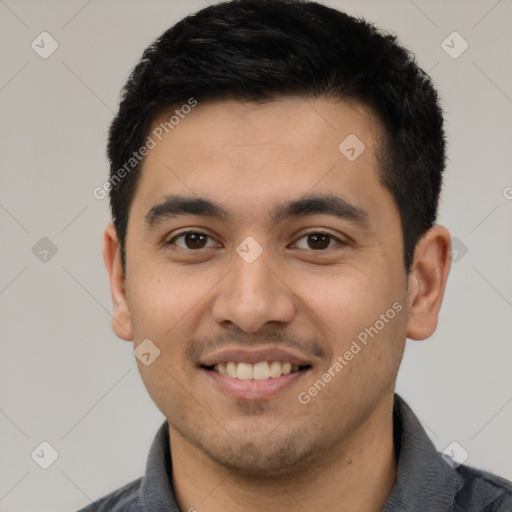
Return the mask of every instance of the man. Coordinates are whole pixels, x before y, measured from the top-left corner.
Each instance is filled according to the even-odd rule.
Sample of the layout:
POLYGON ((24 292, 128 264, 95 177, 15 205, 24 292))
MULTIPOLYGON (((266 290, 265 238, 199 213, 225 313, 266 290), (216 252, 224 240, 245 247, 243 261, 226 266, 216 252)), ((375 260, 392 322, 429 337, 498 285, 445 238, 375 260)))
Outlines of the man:
POLYGON ((111 126, 108 149, 111 166, 109 188, 114 223, 105 229, 104 256, 112 288, 114 332, 123 339, 134 341, 140 372, 149 393, 166 418, 151 448, 144 477, 87 507, 85 511, 392 511, 512 511, 512 483, 491 474, 462 465, 454 468, 438 454, 411 409, 393 392, 406 338, 427 339, 435 330, 450 266, 450 234, 435 222, 445 160, 443 121, 433 84, 392 36, 382 34, 367 23, 318 4, 291 0, 241 0, 211 6, 179 22, 147 49, 128 81, 118 115, 111 126))

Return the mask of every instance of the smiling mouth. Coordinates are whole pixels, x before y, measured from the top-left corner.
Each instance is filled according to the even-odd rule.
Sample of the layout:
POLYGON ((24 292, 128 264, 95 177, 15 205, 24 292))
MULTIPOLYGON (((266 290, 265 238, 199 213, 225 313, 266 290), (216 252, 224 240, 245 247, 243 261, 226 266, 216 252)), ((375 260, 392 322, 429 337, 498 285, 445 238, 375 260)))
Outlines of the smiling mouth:
POLYGON ((308 365, 302 366, 280 361, 264 361, 254 364, 242 362, 229 361, 227 362, 220 362, 214 365, 207 366, 203 365, 202 368, 219 374, 225 376, 240 380, 257 380, 262 381, 276 378, 293 373, 308 370, 312 366, 308 365))

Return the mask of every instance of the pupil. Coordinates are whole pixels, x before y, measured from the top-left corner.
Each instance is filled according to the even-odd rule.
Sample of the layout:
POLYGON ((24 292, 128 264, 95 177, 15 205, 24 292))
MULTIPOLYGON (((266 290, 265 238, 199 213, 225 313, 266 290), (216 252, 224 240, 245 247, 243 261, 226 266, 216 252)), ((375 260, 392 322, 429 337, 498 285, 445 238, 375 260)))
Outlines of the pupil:
POLYGON ((205 235, 192 233, 186 235, 186 245, 190 247, 191 245, 196 248, 205 246, 204 245, 205 239, 207 237, 203 236, 205 235))
POLYGON ((329 243, 329 235, 323 234, 312 234, 314 235, 309 235, 309 242, 313 241, 313 246, 310 248, 315 249, 324 249, 328 247, 329 243))

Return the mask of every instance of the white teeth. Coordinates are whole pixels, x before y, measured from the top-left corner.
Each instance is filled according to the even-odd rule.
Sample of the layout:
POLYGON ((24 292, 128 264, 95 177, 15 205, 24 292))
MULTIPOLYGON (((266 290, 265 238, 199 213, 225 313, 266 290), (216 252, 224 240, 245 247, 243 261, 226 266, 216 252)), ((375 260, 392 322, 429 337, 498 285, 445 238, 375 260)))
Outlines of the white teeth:
POLYGON ((288 362, 272 361, 270 362, 264 361, 253 364, 241 362, 239 363, 231 361, 226 363, 221 362, 213 366, 214 371, 222 375, 226 375, 232 378, 236 378, 240 380, 266 380, 270 378, 276 378, 282 375, 287 375, 293 372, 299 371, 299 365, 293 365, 288 362))
POLYGON ((291 363, 283 363, 282 368, 282 374, 285 375, 289 374, 291 371, 291 367, 292 367, 291 363))
POLYGON ((238 363, 237 371, 237 375, 238 379, 243 380, 251 380, 253 377, 253 368, 251 364, 245 363, 238 363))
POLYGON ((270 377, 275 378, 281 376, 281 370, 282 364, 278 361, 272 361, 270 365, 270 377))
POLYGON ((228 362, 226 366, 227 370, 227 374, 228 376, 233 378, 237 378, 237 364, 234 362, 228 362))
POLYGON ((253 365, 252 371, 253 375, 252 378, 256 380, 267 380, 270 376, 270 372, 268 363, 265 361, 253 365))

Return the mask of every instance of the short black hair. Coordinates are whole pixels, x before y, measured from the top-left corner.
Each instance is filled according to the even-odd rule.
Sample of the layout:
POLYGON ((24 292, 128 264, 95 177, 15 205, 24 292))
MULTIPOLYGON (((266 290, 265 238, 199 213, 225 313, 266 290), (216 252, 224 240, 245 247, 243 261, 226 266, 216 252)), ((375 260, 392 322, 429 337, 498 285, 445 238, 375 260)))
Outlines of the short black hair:
POLYGON ((110 127, 108 145, 110 168, 110 198, 113 220, 120 241, 123 269, 126 261, 125 246, 129 211, 136 189, 142 166, 138 150, 143 147, 156 117, 179 106, 195 102, 229 99, 262 102, 285 96, 320 97, 358 101, 372 109, 384 128, 384 137, 382 141, 380 179, 394 197, 401 217, 405 269, 409 273, 417 241, 435 222, 445 160, 445 140, 442 114, 437 93, 428 75, 416 64, 414 56, 398 43, 396 36, 379 31, 373 24, 316 2, 297 0, 233 0, 207 7, 179 21, 146 49, 123 89, 119 111, 110 127))

